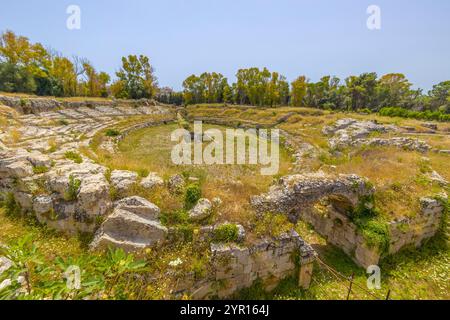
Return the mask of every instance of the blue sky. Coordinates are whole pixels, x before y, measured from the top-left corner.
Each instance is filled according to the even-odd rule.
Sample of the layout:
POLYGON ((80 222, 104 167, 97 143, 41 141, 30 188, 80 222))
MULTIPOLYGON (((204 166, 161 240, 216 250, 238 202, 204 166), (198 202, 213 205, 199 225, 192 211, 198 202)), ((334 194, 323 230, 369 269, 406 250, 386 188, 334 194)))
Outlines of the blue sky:
POLYGON ((304 74, 314 81, 327 74, 336 75, 343 78, 351 74, 374 71, 381 75, 390 72, 403 72, 417 86, 427 89, 438 82, 450 79, 450 0, 239 0, 130 0, 126 1, 110 0, 3 0, 0 10, 0 30, 10 29, 37 42, 48 45, 69 56, 73 54, 88 57, 99 70, 113 73, 119 68, 121 56, 131 54, 144 54, 150 57, 161 85, 180 89, 182 81, 191 74, 212 71, 221 72, 233 81, 236 69, 255 66, 268 68, 283 74, 290 80, 304 74), (79 5, 82 11, 81 30, 70 31, 66 27, 66 7, 72 4, 79 5), (378 31, 369 31, 366 26, 367 15, 366 10, 371 3, 381 7, 382 29, 378 31))

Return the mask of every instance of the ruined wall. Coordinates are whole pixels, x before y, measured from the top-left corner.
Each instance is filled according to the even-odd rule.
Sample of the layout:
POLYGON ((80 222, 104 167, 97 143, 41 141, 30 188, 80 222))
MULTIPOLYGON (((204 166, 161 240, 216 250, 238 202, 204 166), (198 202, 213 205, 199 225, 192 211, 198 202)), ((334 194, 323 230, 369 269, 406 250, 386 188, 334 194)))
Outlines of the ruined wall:
POLYGON ((177 292, 189 292, 194 299, 200 299, 217 297, 222 298, 228 297, 240 290, 251 286, 257 279, 261 280, 267 291, 273 290, 280 281, 299 272, 299 286, 307 288, 311 279, 312 264, 316 256, 314 250, 294 231, 273 240, 264 240, 249 247, 240 246, 235 244, 211 244, 211 256, 210 277, 197 282, 194 275, 190 274, 179 283, 177 292))
POLYGON ((356 226, 350 221, 348 217, 332 209, 325 215, 319 214, 313 210, 306 210, 301 212, 301 219, 306 222, 311 224, 318 233, 327 239, 328 242, 340 248, 359 265, 365 267, 378 264, 381 254, 377 248, 370 248, 366 243, 363 237, 358 231, 356 226))
MULTIPOLYGON (((321 214, 314 210, 305 210, 301 212, 301 219, 311 224, 317 232, 326 238, 328 242, 340 248, 348 255, 359 265, 365 267, 378 264, 383 255, 378 248, 368 246, 363 236, 354 223, 345 215, 338 212, 330 207, 326 214, 321 214)), ((427 198, 421 199, 422 207, 421 211, 415 218, 407 218, 389 223, 390 242, 388 254, 394 254, 406 247, 411 246, 420 247, 424 241, 433 237, 439 230, 440 225, 444 208, 438 200, 427 198)))
MULTIPOLYGON (((344 212, 349 212, 376 191, 363 178, 353 175, 340 175, 336 177, 327 176, 321 173, 294 175, 281 178, 278 185, 272 187, 268 193, 252 198, 252 204, 260 214, 266 214, 271 212, 284 213, 293 221, 301 219, 311 224, 319 234, 327 238, 328 242, 340 248, 359 265, 364 267, 377 264, 382 256, 386 254, 379 249, 369 246, 362 233, 344 212), (327 208, 323 212, 315 208, 315 205, 326 199, 327 208)), ((425 240, 434 236, 439 229, 444 209, 439 200, 424 198, 420 200, 422 207, 420 213, 415 217, 389 223, 390 242, 387 254, 395 254, 403 248, 412 245, 419 247, 425 240)))
POLYGON ((390 254, 394 254, 406 246, 411 246, 420 247, 424 241, 436 235, 440 228, 443 217, 444 208, 442 203, 436 199, 426 198, 421 198, 421 211, 417 216, 391 222, 389 226, 391 239, 389 251, 390 254))

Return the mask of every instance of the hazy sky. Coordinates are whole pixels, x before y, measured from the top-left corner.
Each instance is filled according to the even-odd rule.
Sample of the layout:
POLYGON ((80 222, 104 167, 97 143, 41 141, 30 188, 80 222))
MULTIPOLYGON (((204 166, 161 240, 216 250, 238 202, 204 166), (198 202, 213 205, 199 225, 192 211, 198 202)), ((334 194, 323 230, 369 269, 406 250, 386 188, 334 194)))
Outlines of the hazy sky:
POLYGON ((0 30, 10 29, 17 33, 58 50, 64 54, 84 56, 91 60, 98 70, 114 73, 119 67, 121 56, 129 54, 144 54, 150 57, 161 85, 180 89, 182 81, 191 74, 212 71, 220 72, 234 81, 234 75, 238 68, 257 66, 280 72, 292 80, 299 75, 305 74, 314 81, 327 74, 336 75, 343 78, 351 74, 374 71, 380 74, 392 72, 403 72, 417 86, 428 89, 435 83, 450 79, 450 0, 444 0, 209 0, 130 0, 126 1, 102 0, 2 0, 0 11, 0 30), (71 3, 81 7, 81 30, 67 30, 66 25, 66 9, 71 3), (380 31, 371 31, 366 27, 367 7, 374 4, 381 8, 382 25, 380 31))

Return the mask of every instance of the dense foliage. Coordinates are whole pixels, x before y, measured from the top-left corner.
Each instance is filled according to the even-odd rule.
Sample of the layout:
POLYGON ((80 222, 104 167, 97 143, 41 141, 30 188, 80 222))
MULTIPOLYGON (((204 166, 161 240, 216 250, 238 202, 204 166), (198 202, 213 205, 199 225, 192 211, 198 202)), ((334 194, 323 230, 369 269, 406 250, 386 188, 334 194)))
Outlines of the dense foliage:
POLYGON ((275 72, 270 72, 266 69, 251 68, 239 70, 236 75, 237 82, 229 86, 226 78, 219 74, 214 73, 210 74, 205 73, 198 77, 194 75, 187 78, 183 84, 184 90, 183 95, 185 104, 204 103, 229 103, 262 106, 290 105, 300 107, 311 107, 330 110, 361 111, 377 112, 381 110, 396 116, 435 120, 448 121, 446 114, 450 114, 450 81, 443 82, 435 85, 426 96, 421 89, 416 90, 412 89, 412 85, 403 74, 394 73, 385 75, 379 78, 376 73, 365 73, 358 76, 351 76, 342 81, 338 77, 326 76, 313 83, 304 76, 300 76, 289 85, 284 77, 275 72), (209 81, 216 77, 221 81, 209 81), (394 113, 392 108, 396 108, 394 113), (390 108, 388 112, 386 108, 390 108))
POLYGON ((57 256, 50 259, 44 255, 40 248, 34 244, 32 236, 28 235, 13 242, 7 247, 0 247, 0 255, 5 257, 12 261, 12 266, 0 275, 0 281, 11 281, 10 285, 0 290, 0 300, 16 299, 21 300, 34 300, 51 299, 62 300, 103 298, 104 299, 121 299, 128 298, 140 289, 141 284, 130 280, 146 267, 146 263, 135 259, 134 255, 126 254, 122 249, 110 250, 104 255, 83 254, 77 257, 65 257, 57 256), (75 276, 79 272, 79 281, 75 276))
POLYGON ((98 72, 87 59, 75 56, 71 59, 64 57, 60 53, 47 49, 40 43, 32 44, 27 37, 18 36, 11 31, 6 31, 0 35, 0 91, 16 93, 23 93, 47 96, 67 97, 74 96, 99 97, 107 97, 112 94, 119 98, 130 98, 137 99, 154 97, 156 89, 156 79, 153 74, 153 69, 150 64, 148 58, 142 55, 138 57, 132 55, 122 58, 122 67, 117 74, 118 80, 110 86, 111 76, 104 72, 98 72))

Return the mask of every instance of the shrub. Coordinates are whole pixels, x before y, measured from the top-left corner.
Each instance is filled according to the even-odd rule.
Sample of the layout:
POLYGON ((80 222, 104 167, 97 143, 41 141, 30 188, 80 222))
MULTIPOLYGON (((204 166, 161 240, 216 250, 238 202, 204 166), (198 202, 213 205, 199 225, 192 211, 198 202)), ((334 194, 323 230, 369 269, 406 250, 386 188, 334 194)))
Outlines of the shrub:
POLYGON ((202 259, 197 258, 193 260, 192 265, 192 270, 194 273, 196 279, 202 279, 206 277, 207 273, 207 262, 205 258, 200 258, 202 259))
POLYGON ((2 205, 5 209, 6 216, 10 216, 15 217, 20 216, 21 212, 21 207, 19 203, 17 202, 13 193, 7 193, 3 202, 2 205))
POLYGON ((120 135, 120 131, 119 131, 115 129, 108 129, 105 134, 108 137, 116 137, 120 135))
POLYGON ((185 207, 186 209, 190 209, 195 206, 201 197, 202 195, 201 189, 199 185, 197 184, 191 184, 186 188, 185 199, 185 207))
POLYGON ((109 193, 111 200, 115 201, 118 200, 119 200, 119 196, 120 196, 118 191, 115 187, 111 185, 109 189, 109 193))
POLYGON ((380 212, 376 209, 375 198, 373 194, 371 195, 363 196, 361 197, 357 206, 350 214, 353 220, 355 220, 363 218, 372 218, 376 217, 380 215, 380 212))
POLYGON ((107 179, 108 183, 111 183, 111 177, 112 171, 109 167, 104 174, 106 181, 107 179))
POLYGON ((160 217, 160 221, 165 225, 176 225, 187 224, 189 221, 189 215, 186 211, 182 210, 179 210, 174 212, 168 213, 162 213, 160 217))
POLYGON ((73 201, 77 199, 78 193, 81 185, 81 181, 79 179, 75 179, 73 175, 70 175, 69 180, 69 186, 64 196, 64 199, 67 201, 73 201))
POLYGON ((256 234, 260 237, 266 236, 268 235, 272 237, 278 237, 292 229, 294 227, 292 223, 289 222, 288 217, 284 214, 272 214, 268 213, 264 214, 263 218, 256 220, 255 230, 256 234))
POLYGON ((25 107, 27 103, 27 100, 23 98, 20 98, 20 105, 21 107, 25 107))
POLYGON ((139 177, 144 178, 149 176, 149 170, 147 169, 139 169, 137 172, 139 176, 139 177))
POLYGON ((34 166, 33 169, 34 174, 42 174, 47 172, 50 170, 45 166, 34 166))
MULTIPOLYGON (((130 280, 144 274, 147 263, 142 260, 138 260, 131 254, 126 253, 123 249, 111 249, 105 254, 94 255, 82 253, 75 256, 70 254, 62 256, 54 254, 50 255, 46 254, 42 247, 35 243, 40 241, 29 234, 24 237, 9 243, 7 247, 0 247, 0 255, 5 256, 13 262, 11 267, 0 275, 0 283, 6 279, 16 279, 18 275, 23 275, 25 279, 25 285, 15 280, 11 284, 0 291, 0 300, 81 300, 95 296, 106 300, 115 299, 122 300, 138 293, 139 284, 130 280), (67 285, 66 274, 73 266, 78 266, 83 273, 81 280, 81 287, 76 290, 67 285)), ((84 243, 90 240, 86 235, 80 235, 84 243)))
POLYGON ((224 224, 222 225, 217 227, 214 231, 213 241, 216 242, 232 242, 237 241, 239 235, 239 231, 238 227, 234 224, 224 224))
POLYGON ((450 121, 450 114, 447 114, 440 111, 428 111, 430 110, 419 112, 421 111, 415 111, 402 108, 398 107, 385 107, 380 110, 379 113, 382 116, 397 117, 410 118, 422 120, 446 121, 450 121))
POLYGON ((69 160, 71 160, 78 164, 82 163, 83 161, 82 156, 77 153, 73 151, 67 151, 65 154, 65 158, 69 160))
POLYGON ((176 236, 178 240, 183 242, 188 243, 193 241, 194 232, 194 228, 192 225, 186 224, 181 225, 177 226, 176 231, 176 236))
POLYGON ((385 253, 389 250, 390 240, 389 230, 388 226, 384 221, 378 220, 369 220, 362 223, 361 222, 358 226, 362 232, 362 236, 363 235, 366 242, 369 247, 375 247, 380 249, 381 253, 385 253))

